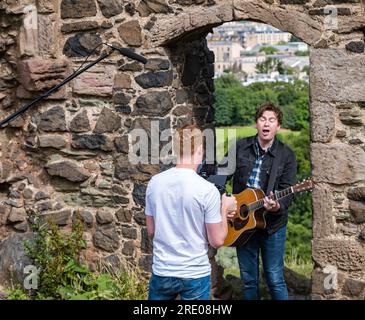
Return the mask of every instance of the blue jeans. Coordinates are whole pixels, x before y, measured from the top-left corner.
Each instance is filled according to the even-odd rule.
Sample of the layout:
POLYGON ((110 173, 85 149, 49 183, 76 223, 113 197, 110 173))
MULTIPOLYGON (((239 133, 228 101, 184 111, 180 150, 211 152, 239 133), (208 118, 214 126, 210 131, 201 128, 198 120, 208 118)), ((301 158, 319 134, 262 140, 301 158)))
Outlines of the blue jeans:
POLYGON ((152 274, 149 285, 149 291, 148 300, 175 300, 180 293, 181 300, 210 300, 210 285, 211 287, 210 275, 203 277, 194 279, 190 278, 186 279, 185 278, 167 277, 163 277, 152 274))
POLYGON ((271 235, 269 235, 264 231, 257 231, 245 245, 241 247, 237 247, 237 254, 241 277, 243 284, 243 296, 245 300, 260 300, 259 283, 259 262, 260 248, 265 277, 270 293, 272 300, 288 300, 288 294, 284 276, 284 261, 286 234, 286 225, 271 235))

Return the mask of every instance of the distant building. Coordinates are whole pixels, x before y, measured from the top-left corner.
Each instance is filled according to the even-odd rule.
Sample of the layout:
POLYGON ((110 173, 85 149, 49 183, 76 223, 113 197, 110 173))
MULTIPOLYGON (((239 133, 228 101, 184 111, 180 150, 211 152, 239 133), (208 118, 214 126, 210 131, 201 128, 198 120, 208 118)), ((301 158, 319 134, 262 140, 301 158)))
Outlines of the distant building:
MULTIPOLYGON (((283 32, 271 26, 259 23, 251 22, 228 22, 214 29, 214 32, 207 37, 208 47, 214 52, 215 60, 215 77, 221 76, 226 70, 230 70, 236 73, 242 72, 241 77, 245 74, 251 77, 257 73, 256 65, 263 62, 270 57, 282 60, 285 65, 295 68, 300 72, 304 65, 309 65, 309 61, 308 56, 296 56, 295 53, 299 51, 303 52, 308 51, 308 45, 302 42, 289 42, 291 38, 291 33, 283 32), (261 51, 262 48, 268 46, 273 47, 278 50, 274 54, 268 55, 261 51), (284 42, 286 44, 278 44, 284 42)), ((260 76, 256 79, 267 79, 264 81, 275 81, 279 77, 265 76, 260 76)), ((283 81, 287 81, 286 77, 283 81)))
POLYGON ((262 45, 271 46, 279 44, 281 42, 289 42, 291 37, 290 33, 279 31, 270 31, 250 32, 245 34, 244 41, 244 47, 249 50, 258 45, 262 45))
POLYGON ((209 45, 210 50, 214 52, 215 58, 215 75, 220 76, 225 70, 229 70, 233 68, 236 61, 239 61, 241 53, 243 49, 239 41, 211 41, 209 45))
POLYGON ((291 82, 295 80, 295 77, 292 75, 283 75, 278 73, 280 72, 272 72, 269 74, 258 74, 252 75, 247 77, 245 81, 242 82, 242 85, 247 86, 253 83, 260 82, 275 82, 279 81, 286 82, 291 82))

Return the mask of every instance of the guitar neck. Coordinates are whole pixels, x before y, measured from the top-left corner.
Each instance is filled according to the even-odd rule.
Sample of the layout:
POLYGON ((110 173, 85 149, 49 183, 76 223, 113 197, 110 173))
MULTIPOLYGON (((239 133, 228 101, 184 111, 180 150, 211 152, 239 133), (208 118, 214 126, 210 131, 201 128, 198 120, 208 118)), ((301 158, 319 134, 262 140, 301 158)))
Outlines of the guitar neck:
MULTIPOLYGON (((285 189, 280 191, 275 191, 273 195, 268 197, 272 200, 279 200, 290 195, 294 193, 293 188, 294 187, 289 187, 285 189)), ((256 210, 260 209, 264 207, 264 200, 262 199, 259 200, 249 204, 248 207, 249 210, 256 210)))

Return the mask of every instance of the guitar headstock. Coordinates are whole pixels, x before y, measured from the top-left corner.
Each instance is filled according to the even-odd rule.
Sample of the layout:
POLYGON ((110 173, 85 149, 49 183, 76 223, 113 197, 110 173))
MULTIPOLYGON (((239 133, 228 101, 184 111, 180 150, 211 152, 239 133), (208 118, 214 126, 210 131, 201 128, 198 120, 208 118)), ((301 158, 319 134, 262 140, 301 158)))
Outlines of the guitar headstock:
POLYGON ((312 190, 314 187, 314 183, 312 179, 313 178, 310 178, 298 183, 291 188, 293 188, 293 192, 299 192, 312 190))

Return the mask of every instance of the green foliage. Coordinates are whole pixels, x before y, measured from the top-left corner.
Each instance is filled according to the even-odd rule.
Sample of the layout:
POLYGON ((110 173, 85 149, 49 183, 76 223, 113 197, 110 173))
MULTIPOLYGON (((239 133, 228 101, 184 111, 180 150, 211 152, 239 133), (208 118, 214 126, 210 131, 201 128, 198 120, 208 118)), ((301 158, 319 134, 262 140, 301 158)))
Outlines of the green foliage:
POLYGON ((267 46, 260 48, 260 50, 258 51, 263 52, 267 55, 273 54, 279 51, 278 50, 278 49, 274 47, 270 46, 267 46))
POLYGON ((301 71, 306 73, 308 76, 310 71, 310 66, 309 65, 305 65, 305 67, 304 65, 301 71))
POLYGON ((283 62, 276 58, 270 57, 265 60, 265 61, 258 63, 257 62, 256 69, 258 73, 270 73, 274 71, 278 71, 282 69, 283 67, 283 62))
POLYGON ((217 126, 251 126, 254 122, 254 117, 257 107, 266 102, 271 102, 278 105, 282 108, 284 115, 282 127, 293 130, 301 130, 309 121, 309 106, 308 83, 298 80, 293 83, 278 82, 270 83, 265 83, 257 82, 245 87, 230 73, 219 78, 215 82, 216 91, 215 94, 215 121, 217 126))
POLYGON ((300 51, 296 51, 295 54, 297 56, 309 56, 309 50, 302 51, 298 50, 300 51))
POLYGON ((71 300, 82 300, 86 299, 90 300, 111 299, 145 299, 147 290, 147 281, 139 270, 125 263, 124 268, 119 270, 115 270, 109 266, 102 265, 102 273, 94 273, 89 270, 88 267, 80 262, 82 250, 86 248, 86 244, 83 238, 83 225, 78 219, 73 223, 71 232, 61 232, 57 225, 44 223, 37 214, 34 218, 33 229, 35 233, 35 240, 24 244, 27 253, 39 270, 38 279, 38 289, 30 292, 17 288, 9 291, 7 299, 24 299, 28 298, 44 300, 44 299, 71 300))

